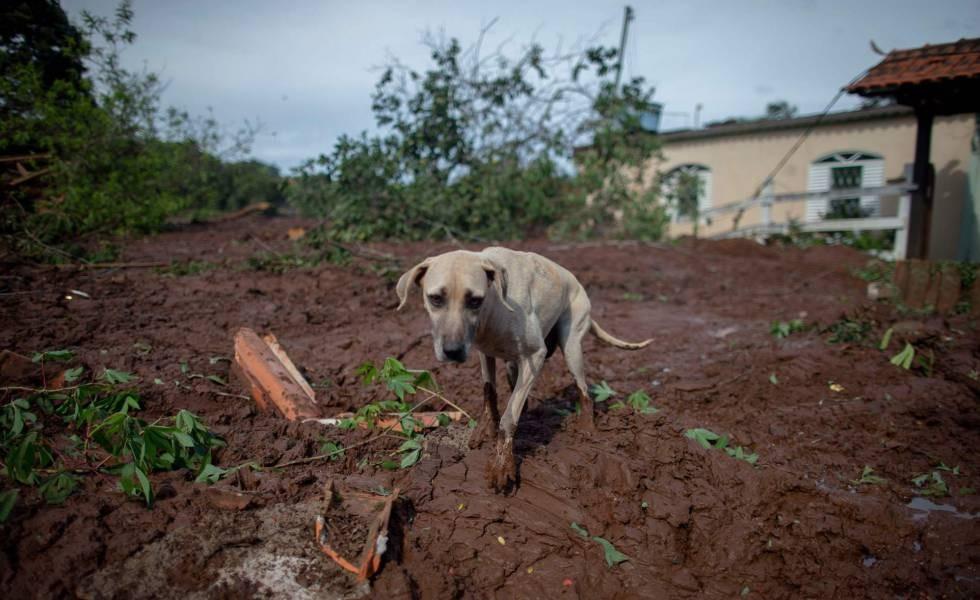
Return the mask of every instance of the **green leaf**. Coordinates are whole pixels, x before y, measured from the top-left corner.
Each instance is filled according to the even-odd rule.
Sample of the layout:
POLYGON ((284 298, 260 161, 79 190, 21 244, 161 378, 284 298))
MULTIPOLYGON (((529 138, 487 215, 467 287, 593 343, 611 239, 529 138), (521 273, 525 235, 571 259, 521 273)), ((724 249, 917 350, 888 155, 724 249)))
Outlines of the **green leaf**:
POLYGON ((626 404, 620 401, 617 401, 617 402, 610 404, 609 407, 610 410, 615 410, 624 409, 626 408, 626 404))
POLYGON ((884 334, 879 344, 879 350, 883 351, 886 350, 890 343, 893 332, 893 328, 888 328, 884 334))
POLYGON ((916 487, 922 487, 929 478, 929 472, 915 477, 911 480, 916 487))
POLYGON ((695 441, 701 445, 704 449, 712 449, 712 442, 718 440, 720 436, 712 431, 703 428, 687 429, 684 434, 686 437, 695 441))
POLYGON ((182 446, 186 448, 194 448, 196 445, 195 440, 189 435, 181 431, 175 431, 171 434, 178 442, 182 446))
POLYGON ((437 418, 438 424, 443 427, 447 426, 451 423, 451 419, 443 413, 438 413, 437 418))
POLYGON ((478 422, 474 419, 470 419, 467 424, 468 428, 470 429, 474 429, 478 426, 478 422))
POLYGON ((65 371, 64 375, 66 383, 72 383, 78 380, 78 379, 84 370, 84 367, 78 366, 79 367, 72 368, 65 371))
POLYGON ((63 362, 68 361, 74 358, 74 353, 70 350, 63 350, 52 350, 39 352, 35 352, 32 356, 32 362, 36 363, 44 361, 52 361, 63 362))
POLYGON ((180 362, 179 364, 180 372, 185 375, 189 372, 189 368, 187 363, 185 362, 180 362))
POLYGON ((19 490, 15 488, 0 492, 0 523, 5 522, 8 518, 14 507, 18 498, 19 490))
POLYGON ((391 390, 400 400, 404 400, 406 394, 415 394, 414 377, 407 373, 401 373, 393 376, 386 381, 389 390, 391 390))
POLYGON ((362 364, 355 370, 355 374, 361 378, 363 384, 370 384, 378 377, 378 371, 374 364, 369 361, 362 364))
POLYGON ((209 462, 203 465, 195 480, 196 483, 206 483, 213 484, 218 482, 228 471, 209 462))
POLYGON ((873 474, 875 470, 869 466, 865 465, 862 471, 862 473, 859 479, 853 480, 850 482, 858 485, 865 484, 874 485, 886 483, 886 479, 873 474))
POLYGON ((152 382, 156 385, 164 385, 164 381, 158 378, 154 378, 152 382))
POLYGON ((769 382, 773 385, 778 385, 779 381, 776 374, 774 372, 770 374, 769 378, 769 382))
POLYGON ((421 448, 421 445, 418 439, 408 439, 399 447, 398 452, 404 452, 421 448))
POLYGON ((206 375, 206 379, 221 386, 227 386, 227 382, 217 375, 206 375))
POLYGON ((381 467, 386 470, 397 470, 401 468, 399 463, 391 460, 385 460, 381 462, 381 467))
POLYGON ((341 459, 345 454, 343 446, 339 442, 325 441, 320 447, 320 454, 329 455, 329 460, 334 461, 341 459))
POLYGON ((906 370, 910 368, 915 355, 915 348, 909 343, 906 344, 902 351, 893 356, 890 360, 891 364, 898 366, 906 370))
POLYGON ((39 488, 39 492, 44 500, 49 504, 55 505, 63 503, 71 494, 77 486, 77 479, 73 476, 64 472, 60 472, 46 480, 39 488))
POLYGON ((571 522, 571 527, 578 535, 585 539, 589 539, 589 534, 587 530, 582 527, 575 522, 571 522))
POLYGON ((601 537, 595 536, 591 539, 600 544, 603 549, 606 562, 609 567, 612 567, 622 562, 629 560, 629 557, 617 550, 612 543, 601 537))
POLYGON ((101 376, 108 384, 113 385, 131 382, 136 379, 135 375, 127 372, 106 368, 105 368, 101 376))
POLYGON ((148 506, 152 505, 153 496, 149 480, 143 470, 137 467, 133 470, 139 482, 140 488, 148 506))
POLYGON ((402 459, 400 464, 400 468, 404 469, 412 466, 418 462, 421 456, 421 449, 416 449, 404 455, 402 459))
POLYGON ((611 388, 607 382, 603 380, 598 384, 594 384, 591 390, 596 402, 603 402, 616 395, 616 392, 611 388))

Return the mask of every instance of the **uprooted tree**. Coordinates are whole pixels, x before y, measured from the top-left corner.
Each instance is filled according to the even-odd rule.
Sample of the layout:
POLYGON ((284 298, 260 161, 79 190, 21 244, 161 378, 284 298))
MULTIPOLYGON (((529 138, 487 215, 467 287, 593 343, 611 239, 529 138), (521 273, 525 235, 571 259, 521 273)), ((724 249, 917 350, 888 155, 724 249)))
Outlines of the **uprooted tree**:
POLYGON ((643 167, 658 150, 657 139, 641 126, 641 118, 650 106, 653 90, 639 77, 619 87, 612 81, 618 58, 616 50, 600 47, 547 54, 539 44, 524 47, 513 59, 501 49, 486 54, 483 49, 488 27, 473 46, 464 50, 457 39, 425 37, 433 64, 421 72, 392 58, 383 69, 371 101, 379 134, 341 137, 331 152, 307 163, 287 191, 290 201, 308 214, 325 218, 331 234, 341 239, 454 237, 504 239, 545 232, 559 236, 615 235, 625 237, 658 238, 666 220, 652 184, 643 180, 643 167))

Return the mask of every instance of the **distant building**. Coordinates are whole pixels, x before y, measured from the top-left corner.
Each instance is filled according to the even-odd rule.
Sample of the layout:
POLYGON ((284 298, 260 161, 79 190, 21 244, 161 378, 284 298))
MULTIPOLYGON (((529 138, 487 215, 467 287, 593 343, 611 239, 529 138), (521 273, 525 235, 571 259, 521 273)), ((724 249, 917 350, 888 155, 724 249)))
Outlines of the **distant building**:
MULTIPOLYGON (((648 174, 650 181, 659 173, 668 188, 679 173, 696 174, 701 181, 698 205, 700 212, 758 196, 761 185, 806 130, 813 129, 773 179, 769 193, 826 192, 841 188, 873 188, 905 180, 906 166, 914 162, 917 120, 911 108, 895 105, 828 114, 822 119, 815 115, 794 118, 730 123, 698 129, 660 133, 663 158, 651 165, 648 174)), ((972 114, 936 117, 932 135, 931 160, 935 170, 934 207, 932 212, 929 259, 954 259, 958 257, 961 220, 968 195, 967 174, 972 156, 971 143, 977 130, 977 117, 972 114)), ((826 197, 774 204, 769 217, 774 222, 818 220, 832 210, 826 197)), ((708 237, 761 221, 762 206, 753 206, 740 213, 729 212, 701 221, 698 234, 708 237)), ((895 216, 899 199, 871 196, 848 198, 868 216, 895 216)), ((675 214, 670 227, 672 237, 693 232, 693 222, 675 214)))

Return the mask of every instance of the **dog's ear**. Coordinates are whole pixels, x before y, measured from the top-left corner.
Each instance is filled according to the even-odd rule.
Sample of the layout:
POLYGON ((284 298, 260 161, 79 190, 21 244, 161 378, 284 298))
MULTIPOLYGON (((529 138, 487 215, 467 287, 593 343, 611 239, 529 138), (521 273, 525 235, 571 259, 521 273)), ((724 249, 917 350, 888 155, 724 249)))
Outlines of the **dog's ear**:
POLYGON ((507 287, 507 278, 505 269, 489 259, 484 259, 482 266, 492 287, 495 289, 499 299, 505 308, 513 313, 513 307, 506 301, 507 287))
POLYGON ((401 310, 405 305, 407 301, 409 293, 414 287, 419 285, 427 270, 430 263, 431 259, 427 259, 416 265, 402 275, 399 279, 396 286, 396 292, 399 300, 399 304, 396 310, 401 310))

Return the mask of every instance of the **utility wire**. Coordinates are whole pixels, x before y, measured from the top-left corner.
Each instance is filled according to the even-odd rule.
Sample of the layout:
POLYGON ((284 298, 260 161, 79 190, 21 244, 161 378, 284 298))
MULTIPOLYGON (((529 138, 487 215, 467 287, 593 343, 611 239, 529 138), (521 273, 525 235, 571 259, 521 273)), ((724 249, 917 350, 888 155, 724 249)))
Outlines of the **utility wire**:
POLYGON ((849 86, 861 79, 869 71, 865 69, 849 81, 846 85, 841 88, 814 122, 809 125, 802 133, 795 143, 781 159, 777 165, 763 181, 752 196, 759 197, 766 186, 769 182, 773 181, 775 177, 793 155, 805 141, 816 127, 818 127, 836 103, 843 95, 849 86))

